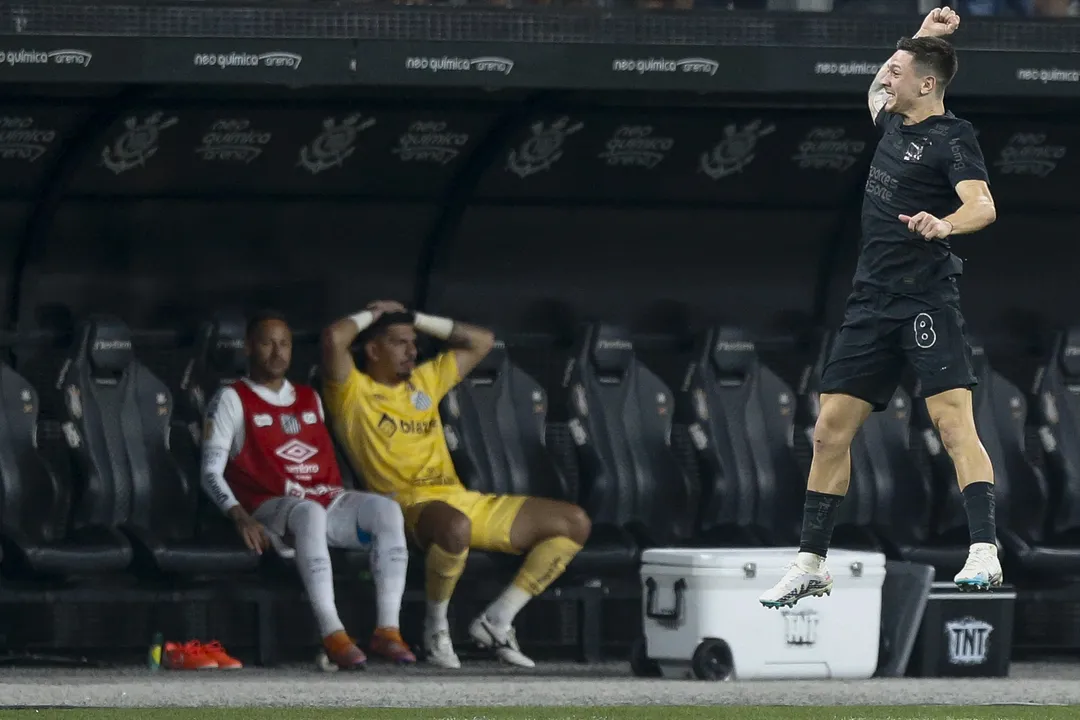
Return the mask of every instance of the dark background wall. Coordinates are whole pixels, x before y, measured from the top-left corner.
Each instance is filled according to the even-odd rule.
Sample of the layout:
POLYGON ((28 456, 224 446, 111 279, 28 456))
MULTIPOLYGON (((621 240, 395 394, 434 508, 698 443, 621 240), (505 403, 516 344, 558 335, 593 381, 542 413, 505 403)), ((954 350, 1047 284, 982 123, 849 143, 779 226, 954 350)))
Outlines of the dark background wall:
MULTIPOLYGON (((56 90, 8 86, 0 122, 0 313, 19 334, 60 328, 91 312, 115 312, 138 330, 188 328, 219 307, 272 305, 286 311, 298 327, 313 329, 378 297, 394 297, 441 313, 494 325, 504 335, 526 332, 565 335, 582 319, 624 322, 640 333, 679 333, 715 321, 736 322, 763 336, 836 323, 848 290, 858 241, 858 210, 876 134, 861 97, 799 105, 797 100, 502 93, 399 95, 389 91, 352 96, 267 90, 140 91, 97 89, 93 98, 56 90)), ((968 268, 962 285, 968 322, 994 353, 1035 354, 1051 330, 1077 320, 1080 205, 1074 183, 1080 178, 1080 111, 1068 108, 968 103, 949 107, 977 124, 1001 218, 986 232, 954 241, 968 268)), ((19 364, 33 364, 37 350, 16 353, 19 364)))

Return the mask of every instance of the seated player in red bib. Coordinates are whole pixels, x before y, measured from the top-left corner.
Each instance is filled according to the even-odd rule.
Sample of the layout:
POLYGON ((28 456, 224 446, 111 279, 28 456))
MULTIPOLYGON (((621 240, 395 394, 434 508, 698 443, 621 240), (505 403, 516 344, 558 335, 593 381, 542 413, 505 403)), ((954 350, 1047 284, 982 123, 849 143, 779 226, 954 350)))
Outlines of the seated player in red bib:
POLYGON ((297 568, 313 609, 329 659, 342 669, 363 669, 367 658, 345 631, 336 609, 329 547, 371 550, 371 565, 377 593, 377 625, 368 650, 397 663, 413 663, 417 660, 399 635, 400 607, 405 585, 408 557, 402 512, 396 502, 378 495, 344 489, 320 398, 311 386, 291 384, 285 377, 291 361, 292 337, 288 323, 276 313, 262 313, 250 320, 245 338, 249 363, 248 376, 219 390, 208 404, 202 452, 202 484, 207 493, 234 522, 248 547, 260 553, 272 545, 285 555, 295 554, 297 568))

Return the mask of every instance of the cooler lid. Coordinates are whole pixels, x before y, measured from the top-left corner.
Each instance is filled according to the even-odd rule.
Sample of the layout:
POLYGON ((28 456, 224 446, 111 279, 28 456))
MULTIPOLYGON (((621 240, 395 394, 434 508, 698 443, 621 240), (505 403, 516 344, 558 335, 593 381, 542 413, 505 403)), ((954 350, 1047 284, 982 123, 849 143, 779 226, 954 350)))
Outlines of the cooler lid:
MULTIPOLYGON (((642 563, 648 565, 699 568, 742 568, 748 563, 754 563, 757 568, 784 568, 795 559, 798 548, 652 548, 642 552, 642 563)), ((885 557, 882 553, 834 549, 829 551, 827 560, 830 567, 838 569, 848 567, 854 563, 860 563, 862 568, 885 567, 885 557)))

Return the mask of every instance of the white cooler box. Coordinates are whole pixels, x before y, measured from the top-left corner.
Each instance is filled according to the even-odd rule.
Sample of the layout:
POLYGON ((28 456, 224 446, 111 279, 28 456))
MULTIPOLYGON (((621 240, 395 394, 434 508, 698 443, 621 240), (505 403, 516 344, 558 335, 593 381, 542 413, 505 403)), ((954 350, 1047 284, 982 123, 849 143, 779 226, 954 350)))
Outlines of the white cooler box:
POLYGON ((880 632, 881 592, 885 574, 885 559, 882 553, 830 550, 827 561, 834 583, 831 596, 804 598, 792 608, 769 609, 759 604, 758 597, 781 578, 799 549, 789 548, 689 549, 650 549, 643 552, 641 571, 645 636, 635 649, 632 664, 635 674, 722 680, 739 679, 870 678, 878 665, 880 632))

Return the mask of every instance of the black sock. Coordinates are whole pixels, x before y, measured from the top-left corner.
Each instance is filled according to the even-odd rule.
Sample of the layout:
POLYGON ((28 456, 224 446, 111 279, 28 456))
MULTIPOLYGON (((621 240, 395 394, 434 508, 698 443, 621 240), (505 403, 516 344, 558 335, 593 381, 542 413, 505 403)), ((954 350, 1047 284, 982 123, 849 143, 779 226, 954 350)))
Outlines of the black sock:
POLYGON ((969 528, 971 543, 996 543, 995 499, 994 484, 990 482, 979 481, 969 484, 962 492, 969 528))
POLYGON ((800 545, 800 552, 809 552, 825 558, 832 538, 836 514, 845 496, 815 492, 807 490, 805 501, 803 522, 800 545))

